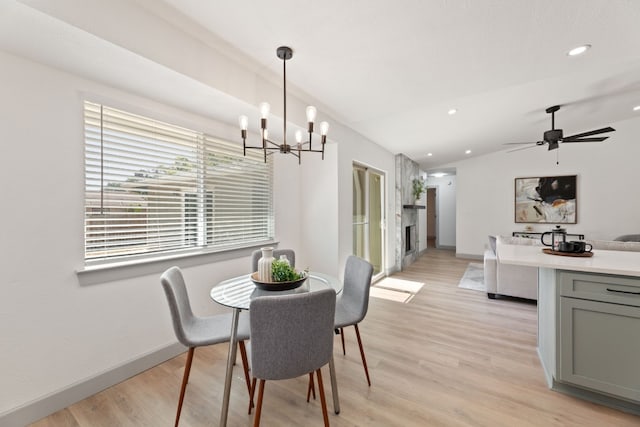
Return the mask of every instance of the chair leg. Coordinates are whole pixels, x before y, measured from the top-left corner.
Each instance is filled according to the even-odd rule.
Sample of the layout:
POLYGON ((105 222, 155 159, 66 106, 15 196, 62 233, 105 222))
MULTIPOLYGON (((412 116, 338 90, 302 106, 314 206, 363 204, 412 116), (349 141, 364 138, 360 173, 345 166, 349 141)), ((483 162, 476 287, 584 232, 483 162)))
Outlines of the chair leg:
POLYGON ((310 399, 310 395, 313 394, 314 401, 316 399, 314 382, 313 375, 313 374, 311 371, 309 374, 309 379, 307 395, 307 401, 308 403, 310 399))
POLYGON ((325 427, 329 427, 329 422, 325 396, 323 383, 322 380, 321 369, 317 369, 316 373, 318 380, 318 385, 323 415, 324 425, 325 427))
POLYGON ((365 356, 359 331, 358 326, 357 324, 354 325, 355 329, 358 343, 365 372, 368 384, 368 386, 371 386, 370 378, 369 376, 368 369, 365 356))
POLYGON ((261 409, 263 401, 263 396, 265 384, 265 380, 261 378, 259 387, 258 398, 256 408, 256 413, 254 419, 254 427, 258 427, 260 424, 261 409))
POLYGON ((342 345, 343 351, 343 355, 346 355, 345 344, 343 328, 340 328, 340 333, 342 345))
POLYGON ((178 427, 180 416, 187 384, 194 355, 195 347, 190 347, 188 351, 187 358, 185 364, 183 377, 179 399, 178 405, 175 422, 175 427, 178 427))
POLYGON ((248 411, 249 416, 251 413, 252 408, 254 407, 253 403, 253 399, 255 392, 256 383, 257 379, 254 377, 251 385, 250 392, 250 401, 248 411))
POLYGON ((251 388, 251 381, 249 375, 249 368, 247 355, 244 341, 239 341, 238 344, 240 351, 242 361, 243 365, 244 374, 247 387, 250 400, 250 409, 253 405, 253 398, 251 388))

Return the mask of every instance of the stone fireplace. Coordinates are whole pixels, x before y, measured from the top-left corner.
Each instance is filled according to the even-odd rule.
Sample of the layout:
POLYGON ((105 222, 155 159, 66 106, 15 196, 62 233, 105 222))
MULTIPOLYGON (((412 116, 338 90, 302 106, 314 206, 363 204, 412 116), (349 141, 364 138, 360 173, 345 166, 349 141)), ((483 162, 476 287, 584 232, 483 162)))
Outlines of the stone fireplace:
POLYGON ((420 176, 418 164, 403 154, 398 154, 396 157, 396 192, 395 196, 396 214, 396 266, 402 270, 407 266, 413 263, 418 257, 420 253, 420 235, 427 230, 419 230, 418 214, 424 213, 425 206, 416 205, 412 192, 412 181, 420 176))

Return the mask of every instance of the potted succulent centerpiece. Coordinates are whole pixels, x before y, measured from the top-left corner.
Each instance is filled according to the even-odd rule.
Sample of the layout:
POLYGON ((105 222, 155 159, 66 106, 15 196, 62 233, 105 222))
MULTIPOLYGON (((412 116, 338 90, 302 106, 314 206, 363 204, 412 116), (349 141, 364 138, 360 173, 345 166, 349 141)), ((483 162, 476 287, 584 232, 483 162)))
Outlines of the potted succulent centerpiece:
POLYGON ((272 278, 273 282, 287 282, 296 281, 305 278, 306 276, 304 272, 298 272, 292 267, 290 265, 288 261, 280 259, 281 260, 274 260, 272 264, 272 278))
MULTIPOLYGON (((252 274, 251 279, 258 288, 266 290, 286 290, 293 289, 301 285, 308 277, 308 271, 296 271, 290 264, 288 260, 284 259, 273 259, 269 259, 269 270, 266 276, 259 275, 259 271, 252 274)), ((259 269, 261 264, 259 260, 259 269)))

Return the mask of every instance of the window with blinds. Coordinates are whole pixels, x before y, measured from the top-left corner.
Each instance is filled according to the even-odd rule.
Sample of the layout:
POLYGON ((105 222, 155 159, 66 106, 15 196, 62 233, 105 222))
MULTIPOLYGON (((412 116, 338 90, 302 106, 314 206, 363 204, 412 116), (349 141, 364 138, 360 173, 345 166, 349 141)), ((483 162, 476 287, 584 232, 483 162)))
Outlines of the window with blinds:
POLYGON ((247 246, 273 238, 272 162, 265 163, 261 152, 243 154, 241 146, 216 139, 206 134, 86 101, 84 115, 85 137, 85 262, 165 254, 205 249, 221 250, 247 246))

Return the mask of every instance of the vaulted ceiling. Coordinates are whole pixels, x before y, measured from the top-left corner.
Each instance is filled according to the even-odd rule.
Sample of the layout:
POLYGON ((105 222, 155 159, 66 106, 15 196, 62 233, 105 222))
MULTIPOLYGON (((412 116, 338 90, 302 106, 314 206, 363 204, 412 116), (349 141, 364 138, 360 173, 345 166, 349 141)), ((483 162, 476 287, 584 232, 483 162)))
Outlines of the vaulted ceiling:
MULTIPOLYGON (((319 111, 331 119, 339 121, 394 153, 403 153, 420 163, 425 171, 463 158, 508 149, 505 143, 540 140, 551 123, 544 109, 555 104, 563 107, 556 115, 556 125, 571 134, 606 126, 610 123, 640 116, 640 111, 632 111, 640 102, 640 0, 398 0, 325 0, 321 1, 279 0, 246 1, 234 0, 136 0, 153 14, 181 16, 180 22, 200 26, 226 42, 231 50, 251 59, 273 73, 281 74, 282 64, 274 50, 284 44, 294 49, 294 58, 287 63, 287 81, 319 101, 319 111), (584 43, 593 46, 584 55, 569 57, 567 51, 584 43)), ((21 3, 37 6, 46 1, 26 0, 21 3)), ((615 143, 615 134, 602 144, 615 143)))

